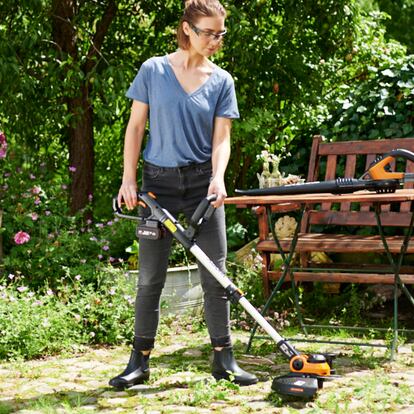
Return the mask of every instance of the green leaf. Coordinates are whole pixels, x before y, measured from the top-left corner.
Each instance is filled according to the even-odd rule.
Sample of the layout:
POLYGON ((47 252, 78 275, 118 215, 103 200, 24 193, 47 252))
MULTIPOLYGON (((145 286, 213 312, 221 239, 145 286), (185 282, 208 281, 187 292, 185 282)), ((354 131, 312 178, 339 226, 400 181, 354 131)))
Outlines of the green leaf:
POLYGON ((369 133, 368 138, 370 139, 374 139, 379 137, 380 135, 380 131, 377 129, 372 129, 369 133))
POLYGON ((384 114, 388 116, 395 115, 395 111, 391 108, 391 110, 388 106, 384 106, 383 108, 384 112, 384 114))
POLYGON ((412 124, 403 124, 402 129, 404 135, 407 135, 414 130, 414 128, 412 124))
POLYGON ((391 71, 393 70, 387 69, 381 72, 382 75, 393 78, 396 76, 395 72, 391 71))
POLYGON ((354 105, 347 99, 346 99, 343 104, 342 106, 342 110, 343 109, 345 110, 350 108, 354 105))

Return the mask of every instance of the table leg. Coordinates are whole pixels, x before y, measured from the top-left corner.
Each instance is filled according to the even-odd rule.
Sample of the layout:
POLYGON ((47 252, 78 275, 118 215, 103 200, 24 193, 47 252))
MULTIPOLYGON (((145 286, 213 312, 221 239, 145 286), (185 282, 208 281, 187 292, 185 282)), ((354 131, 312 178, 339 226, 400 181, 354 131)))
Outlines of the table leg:
MULTIPOLYGON (((261 312, 262 317, 266 315, 270 307, 272 301, 282 285, 288 273, 290 274, 293 289, 295 297, 295 306, 298 313, 298 318, 301 326, 306 335, 307 333, 306 328, 303 323, 302 315, 300 311, 299 302, 296 289, 294 283, 294 277, 290 265, 293 257, 297 242, 302 219, 305 207, 305 205, 302 205, 299 211, 299 216, 298 220, 289 250, 287 255, 284 253, 274 229, 274 225, 272 219, 272 214, 271 207, 267 205, 266 210, 268 221, 268 225, 271 230, 272 235, 283 261, 283 268, 281 276, 266 302, 261 312)), ((252 330, 246 350, 247 354, 250 351, 253 340, 259 325, 256 323, 252 330)))
POLYGON ((403 292, 414 306, 414 300, 410 292, 400 278, 400 271, 403 259, 408 247, 409 242, 413 232, 414 220, 414 213, 412 214, 409 227, 408 228, 403 241, 397 261, 395 260, 390 251, 383 229, 381 218, 381 205, 377 203, 375 205, 375 215, 378 229, 386 254, 394 273, 394 287, 393 298, 394 302, 393 313, 393 338, 391 348, 391 354, 390 359, 393 360, 395 352, 397 348, 398 332, 398 286, 400 286, 403 292))

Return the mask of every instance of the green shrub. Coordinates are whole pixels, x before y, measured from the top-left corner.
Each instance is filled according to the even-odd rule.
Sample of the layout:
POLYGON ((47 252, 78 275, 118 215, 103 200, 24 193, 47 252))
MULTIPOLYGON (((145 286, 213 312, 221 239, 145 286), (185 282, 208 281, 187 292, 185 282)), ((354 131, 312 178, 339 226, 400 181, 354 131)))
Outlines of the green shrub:
POLYGON ((378 66, 368 65, 363 73, 364 79, 345 89, 345 95, 337 99, 338 104, 336 111, 332 110, 331 115, 321 129, 322 134, 329 138, 335 138, 339 140, 388 138, 414 136, 414 120, 413 116, 414 106, 414 55, 404 57, 384 59, 378 66))
MULTIPOLYGON (((8 155, 4 168, 0 197, 2 201, 3 217, 4 274, 13 274, 25 277, 25 283, 32 288, 41 287, 47 284, 52 287, 56 287, 63 276, 70 270, 71 277, 80 274, 84 281, 93 282, 96 278, 96 270, 109 263, 122 263, 127 256, 125 248, 130 245, 135 237, 134 224, 129 221, 110 218, 98 220, 88 219, 92 204, 75 216, 69 216, 67 207, 68 189, 67 178, 63 179, 60 174, 49 172, 45 164, 40 162, 38 167, 32 168, 33 163, 24 163, 16 154, 17 150, 15 147, 8 155), (26 235, 26 239, 16 240, 16 235, 20 232, 26 235)), ((108 205, 112 201, 108 196, 108 205)))
POLYGON ((33 292, 25 284, 25 278, 10 275, 8 285, 0 285, 0 359, 31 358, 53 354, 87 344, 115 344, 131 340, 133 335, 134 301, 135 288, 128 279, 124 271, 108 267, 99 272, 96 284, 85 284, 79 276, 72 279, 68 273, 56 290, 46 288, 43 294, 33 292))

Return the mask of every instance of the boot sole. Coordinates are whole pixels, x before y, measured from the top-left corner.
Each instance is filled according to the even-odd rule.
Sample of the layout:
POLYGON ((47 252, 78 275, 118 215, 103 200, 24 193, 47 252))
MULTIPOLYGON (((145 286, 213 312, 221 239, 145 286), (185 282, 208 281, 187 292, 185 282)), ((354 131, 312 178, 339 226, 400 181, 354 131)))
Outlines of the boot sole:
MULTIPOLYGON (((255 378, 249 381, 241 381, 234 378, 231 382, 241 386, 247 386, 256 384, 258 382, 258 378, 255 378)), ((230 377, 228 375, 222 374, 212 373, 212 376, 218 381, 222 379, 230 381, 230 377)))
POLYGON ((138 380, 128 383, 116 385, 109 382, 109 385, 117 390, 121 391, 127 389, 136 385, 138 385, 142 384, 148 380, 149 380, 149 375, 144 378, 139 378, 138 380))

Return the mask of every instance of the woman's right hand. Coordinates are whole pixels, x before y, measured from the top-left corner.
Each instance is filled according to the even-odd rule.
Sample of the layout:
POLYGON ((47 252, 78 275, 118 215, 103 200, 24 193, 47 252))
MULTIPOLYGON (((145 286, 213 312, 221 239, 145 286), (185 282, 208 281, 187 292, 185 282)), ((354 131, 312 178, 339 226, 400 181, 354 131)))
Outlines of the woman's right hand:
POLYGON ((118 204, 120 207, 123 201, 126 205, 127 209, 130 210, 134 209, 137 205, 138 202, 137 197, 137 185, 135 181, 130 181, 132 182, 123 182, 120 188, 118 195, 118 204))

